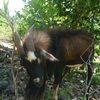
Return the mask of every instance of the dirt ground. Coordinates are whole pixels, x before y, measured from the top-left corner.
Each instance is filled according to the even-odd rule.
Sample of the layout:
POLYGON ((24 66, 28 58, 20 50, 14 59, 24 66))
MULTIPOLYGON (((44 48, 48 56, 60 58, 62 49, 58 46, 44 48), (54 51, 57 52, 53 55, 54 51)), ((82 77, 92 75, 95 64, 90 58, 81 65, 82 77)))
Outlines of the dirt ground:
MULTIPOLYGON (((13 81, 11 71, 11 65, 12 53, 13 43, 10 41, 1 37, 0 38, 0 100, 16 100, 16 98, 15 94, 13 81)), ((71 73, 71 75, 69 75, 68 79, 63 82, 62 85, 59 90, 59 94, 58 94, 60 99, 58 100, 86 100, 84 99, 85 93, 85 87, 86 89, 85 80, 85 74, 82 74, 77 72, 77 74, 73 75, 71 73), (72 76, 75 76, 73 77, 70 76, 72 75, 72 76)), ((17 54, 15 51, 14 56, 14 72, 16 80, 17 86, 18 92, 17 90, 18 96, 18 100, 26 100, 25 93, 25 89, 28 77, 28 76, 25 69, 21 66, 20 67, 18 56, 17 58, 17 54)), ((100 84, 97 85, 93 85, 93 83, 90 90, 91 94, 91 99, 89 100, 100 100, 100 84)), ((46 100, 52 100, 51 96, 52 94, 52 80, 54 79, 52 79, 48 81, 48 84, 46 88, 45 99, 46 100)))

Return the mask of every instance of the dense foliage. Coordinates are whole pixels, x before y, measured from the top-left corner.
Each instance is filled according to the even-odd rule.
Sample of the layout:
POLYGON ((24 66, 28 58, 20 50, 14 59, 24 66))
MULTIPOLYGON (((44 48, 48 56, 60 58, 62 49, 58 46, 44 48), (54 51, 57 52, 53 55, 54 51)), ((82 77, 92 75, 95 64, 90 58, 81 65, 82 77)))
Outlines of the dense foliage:
MULTIPOLYGON (((18 11, 17 14, 20 19, 19 21, 18 19, 18 30, 20 34, 26 33, 24 32, 32 25, 34 25, 35 28, 40 28, 44 29, 53 27, 57 26, 61 26, 65 27, 70 28, 84 29, 92 32, 97 40, 96 43, 99 44, 100 32, 100 11, 100 1, 98 0, 22 0, 25 2, 25 6, 22 11, 22 13, 21 15, 18 11)), ((98 55, 99 53, 100 46, 95 47, 98 49, 97 51, 98 55)))
MULTIPOLYGON (((95 30, 99 30, 100 27, 99 26, 100 23, 99 22, 100 15, 99 10, 99 0, 81 0, 49 0, 28 0, 28 1, 23 9, 23 13, 21 14, 17 13, 21 19, 20 22, 21 23, 20 25, 22 29, 27 27, 33 25, 36 27, 43 28, 47 28, 57 26, 64 26, 72 28, 82 28, 93 31, 95 30)), ((98 33, 97 31, 96 33, 98 33)))

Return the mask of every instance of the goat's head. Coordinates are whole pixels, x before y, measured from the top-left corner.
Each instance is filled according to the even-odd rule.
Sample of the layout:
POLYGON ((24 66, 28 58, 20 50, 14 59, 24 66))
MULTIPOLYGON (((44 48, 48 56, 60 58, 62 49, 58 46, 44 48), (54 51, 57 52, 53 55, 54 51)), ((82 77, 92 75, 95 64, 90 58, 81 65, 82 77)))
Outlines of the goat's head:
POLYGON ((32 34, 33 34, 32 32, 33 28, 31 27, 27 33, 25 34, 24 45, 22 42, 18 33, 15 32, 14 37, 14 41, 16 46, 21 59, 20 61, 21 65, 25 67, 29 75, 33 82, 36 87, 41 87, 43 85, 45 78, 46 73, 45 68, 46 70, 45 66, 46 68, 45 61, 46 59, 52 61, 57 61, 58 59, 56 58, 51 54, 43 49, 37 50, 36 50, 34 46, 34 42, 32 38, 32 34), (25 50, 24 48, 25 45, 25 50))

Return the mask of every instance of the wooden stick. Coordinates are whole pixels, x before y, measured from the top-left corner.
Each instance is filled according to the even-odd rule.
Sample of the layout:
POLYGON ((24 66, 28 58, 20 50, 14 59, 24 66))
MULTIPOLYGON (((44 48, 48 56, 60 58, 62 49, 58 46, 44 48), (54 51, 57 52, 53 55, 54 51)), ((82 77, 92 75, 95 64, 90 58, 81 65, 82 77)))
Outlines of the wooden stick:
POLYGON ((14 62, 13 64, 14 58, 15 46, 15 44, 14 44, 12 52, 11 67, 11 70, 13 82, 15 92, 16 100, 18 100, 18 91, 17 87, 16 80, 14 73, 14 62))

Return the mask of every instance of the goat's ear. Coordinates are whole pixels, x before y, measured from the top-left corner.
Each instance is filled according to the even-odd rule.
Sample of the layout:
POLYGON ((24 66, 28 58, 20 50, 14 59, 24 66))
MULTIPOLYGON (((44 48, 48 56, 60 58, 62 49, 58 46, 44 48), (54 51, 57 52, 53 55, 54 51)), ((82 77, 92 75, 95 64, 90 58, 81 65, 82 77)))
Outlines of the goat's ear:
POLYGON ((58 61, 60 60, 55 57, 50 53, 42 49, 41 51, 41 55, 45 58, 51 61, 58 61))
POLYGON ((14 32, 14 37, 13 37, 15 45, 16 45, 18 52, 20 56, 25 53, 24 52, 24 51, 22 42, 18 33, 16 32, 14 32))

